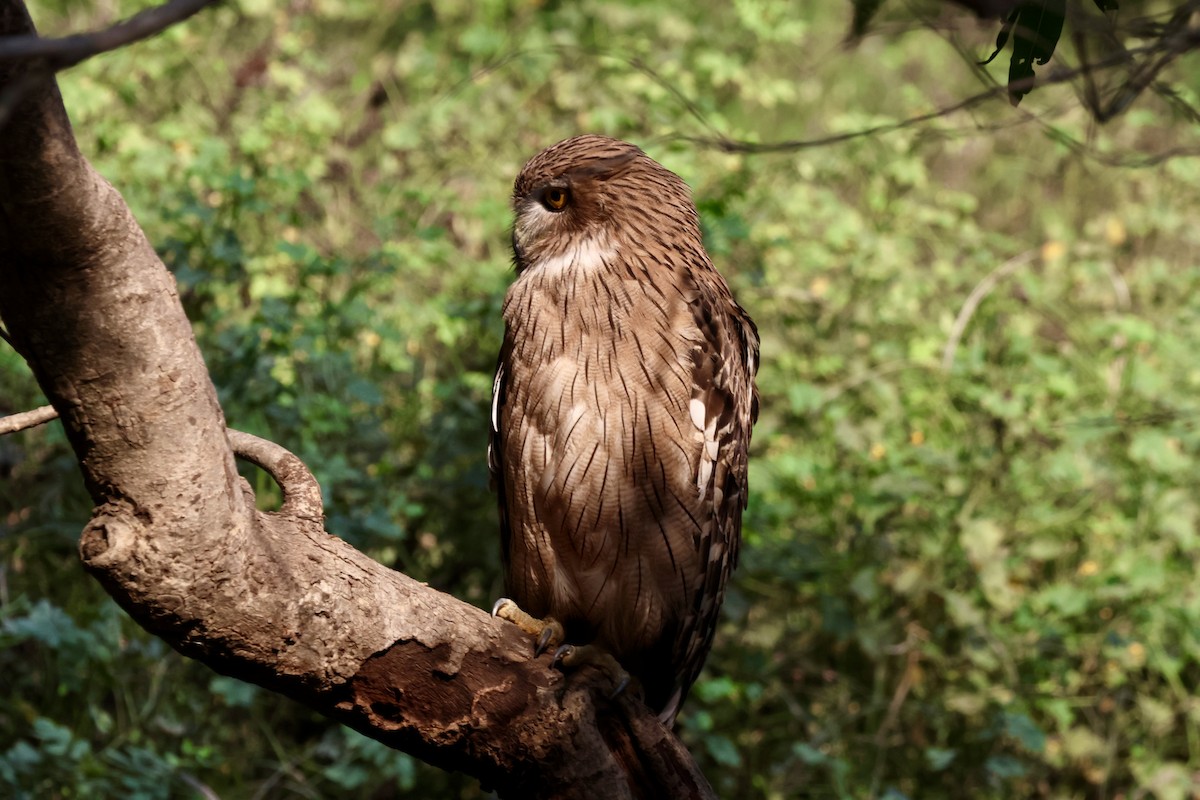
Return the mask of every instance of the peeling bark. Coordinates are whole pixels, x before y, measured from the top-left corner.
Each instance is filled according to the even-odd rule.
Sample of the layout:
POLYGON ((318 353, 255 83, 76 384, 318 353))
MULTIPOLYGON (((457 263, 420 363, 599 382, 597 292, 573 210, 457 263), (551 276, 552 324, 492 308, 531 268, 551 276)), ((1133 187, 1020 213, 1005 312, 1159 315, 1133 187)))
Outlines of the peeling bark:
MULTIPOLYGON (((0 61, 0 96, 18 81, 29 87, 0 133, 0 318, 61 418, 96 507, 79 543, 83 565, 133 618, 181 652, 218 670, 293 698, 380 741, 448 769, 465 771, 507 796, 535 798, 714 797, 684 747, 634 698, 608 703, 587 669, 565 680, 516 628, 375 562, 323 530, 319 494, 300 460, 268 443, 234 442, 280 481, 286 495, 279 513, 257 512, 248 486, 238 477, 225 420, 172 279, 115 189, 93 170, 76 145, 55 81, 18 61, 0 61)), ((21 1, 0 0, 0 37, 35 32, 21 1)))

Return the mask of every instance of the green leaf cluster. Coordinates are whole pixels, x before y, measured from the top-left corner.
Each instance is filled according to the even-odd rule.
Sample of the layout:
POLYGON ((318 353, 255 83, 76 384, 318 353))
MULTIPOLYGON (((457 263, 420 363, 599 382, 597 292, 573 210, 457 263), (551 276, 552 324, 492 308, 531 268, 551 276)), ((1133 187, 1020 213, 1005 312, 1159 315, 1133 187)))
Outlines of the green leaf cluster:
MULTIPOLYGON (((763 332, 762 417, 755 434, 742 554, 712 657, 681 717, 680 732, 723 798, 1192 797, 1200 769, 1200 619, 1195 343, 1200 340, 1200 169, 1193 158, 1139 171, 1103 166, 1104 159, 1194 144, 1194 132, 1153 101, 1098 132, 1081 112, 1034 123, 1001 104, 836 146, 752 156, 694 145, 696 136, 771 142, 891 125, 979 90, 956 52, 931 33, 868 37, 844 51, 845 10, 766 0, 719 2, 423 2, 324 0, 293 6, 242 0, 222 4, 155 39, 96 59, 60 77, 83 150, 124 195, 175 277, 231 426, 279 441, 311 465, 323 488, 330 529, 386 563, 483 607, 500 594, 495 510, 485 460, 489 396, 509 268, 509 191, 523 160, 550 142, 587 130, 633 139, 693 185, 711 254, 763 332)), ((0 797, 195 797, 203 786, 223 797, 486 797, 473 780, 438 772, 268 694, 184 660, 135 627, 79 568, 74 543, 90 511, 62 433, 53 426, 0 440, 0 797)), ((47 34, 97 28, 140 4, 50 1, 35 9, 47 34)), ((1 412, 42 403, 25 365, 0 347, 1 412)), ((1076 104, 1066 88, 1050 86, 1027 99, 1033 112, 1076 104)), ((264 508, 279 502, 269 479, 246 469, 264 508)))

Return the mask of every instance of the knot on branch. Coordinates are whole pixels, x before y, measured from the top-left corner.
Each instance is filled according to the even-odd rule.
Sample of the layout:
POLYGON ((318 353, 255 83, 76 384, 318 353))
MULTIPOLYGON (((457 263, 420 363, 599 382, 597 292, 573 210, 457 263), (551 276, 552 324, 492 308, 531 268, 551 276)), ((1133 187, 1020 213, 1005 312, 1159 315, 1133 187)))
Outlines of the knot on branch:
POLYGON ((116 507, 102 507, 97 509, 93 516, 84 528, 79 545, 80 556, 85 565, 97 569, 105 569, 126 559, 143 530, 143 526, 136 516, 132 509, 116 507))

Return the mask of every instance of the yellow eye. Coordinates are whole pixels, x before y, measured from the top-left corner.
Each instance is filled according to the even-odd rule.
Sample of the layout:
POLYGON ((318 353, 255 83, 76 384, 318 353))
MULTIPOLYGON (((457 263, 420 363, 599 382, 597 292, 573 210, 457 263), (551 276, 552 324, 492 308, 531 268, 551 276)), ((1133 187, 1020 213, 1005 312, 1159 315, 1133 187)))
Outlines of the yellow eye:
POLYGON ((550 187, 545 191, 543 199, 547 208, 554 211, 561 211, 567 204, 569 196, 566 189, 558 187, 550 187))

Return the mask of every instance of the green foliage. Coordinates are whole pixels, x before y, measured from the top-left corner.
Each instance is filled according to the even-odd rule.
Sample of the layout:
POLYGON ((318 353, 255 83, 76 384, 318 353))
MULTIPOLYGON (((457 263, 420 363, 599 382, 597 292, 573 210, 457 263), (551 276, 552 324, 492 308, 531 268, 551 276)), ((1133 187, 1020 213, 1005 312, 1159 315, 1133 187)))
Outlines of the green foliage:
MULTIPOLYGON (((1074 145, 1088 125, 1082 113, 1019 126, 1004 105, 834 147, 754 157, 699 148, 678 138, 714 134, 767 142, 891 124, 978 89, 954 52, 931 33, 866 38, 852 53, 837 50, 847 22, 843 6, 806 10, 791 2, 677 3, 414 3, 323 0, 300 12, 244 0, 214 8, 156 39, 104 56, 62 76, 62 89, 84 151, 121 190, 175 276, 231 425, 278 440, 312 466, 325 492, 330 529, 385 562, 482 606, 499 594, 494 508, 484 467, 487 409, 508 269, 508 191, 523 160, 544 145, 587 129, 635 139, 694 186, 711 252, 763 332, 763 415, 755 434, 746 540, 715 651, 681 718, 681 733, 724 798, 1189 797, 1200 767, 1200 618, 1195 345, 1200 340, 1199 165, 1183 158, 1143 172, 1103 167, 1074 145), (1036 252, 984 291, 943 367, 956 319, 988 274, 1025 251, 1036 252)), ((0 795, 18 797, 194 797, 206 785, 222 796, 483 797, 475 782, 435 771, 263 692, 182 659, 136 628, 78 567, 74 544, 90 508, 60 429, 50 426, 0 441, 0 666, 8 693, 0 707, 0 795)), ((1150 102, 1090 137, 1100 155, 1181 145, 1191 133, 1150 102)), ((37 7, 45 33, 82 30, 112 21, 114 5, 57 2, 37 7)), ((3 412, 38 406, 41 397, 19 358, 0 347, 3 412)), ((1049 86, 1026 102, 1076 106, 1067 89, 1049 86)), ((246 471, 264 506, 279 501, 270 481, 246 471)))

